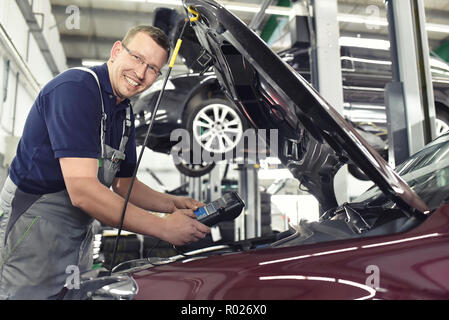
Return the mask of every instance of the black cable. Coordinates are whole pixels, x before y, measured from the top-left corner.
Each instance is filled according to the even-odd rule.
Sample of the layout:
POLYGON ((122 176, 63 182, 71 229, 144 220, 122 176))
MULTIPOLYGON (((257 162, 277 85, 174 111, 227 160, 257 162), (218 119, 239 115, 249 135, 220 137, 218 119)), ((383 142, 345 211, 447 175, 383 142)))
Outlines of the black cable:
MULTIPOLYGON (((139 166, 146 146, 148 142, 149 137, 160 102, 163 94, 173 66, 174 60, 171 60, 169 67, 156 103, 151 114, 151 117, 145 139, 140 152, 139 156, 132 178, 131 182, 128 189, 123 208, 117 236, 115 243, 109 274, 111 276, 115 262, 118 245, 120 239, 121 231, 123 227, 124 219, 132 188, 134 184, 139 166)), ((174 50, 172 59, 175 59, 180 46, 180 41, 182 37, 189 19, 186 19, 178 40, 177 49, 174 50)))

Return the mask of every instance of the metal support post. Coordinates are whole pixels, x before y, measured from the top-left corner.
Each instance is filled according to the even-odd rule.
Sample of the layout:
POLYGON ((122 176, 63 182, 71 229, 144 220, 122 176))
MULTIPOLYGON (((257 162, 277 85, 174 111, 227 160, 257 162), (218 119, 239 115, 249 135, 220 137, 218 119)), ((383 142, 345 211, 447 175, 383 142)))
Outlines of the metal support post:
POLYGON ((429 50, 425 22, 424 4, 422 0, 413 0, 395 1, 387 0, 387 15, 389 23, 389 31, 392 65, 392 82, 386 85, 385 98, 387 113, 389 149, 389 162, 393 167, 406 159, 435 137, 435 108, 429 58, 429 50))
POLYGON ((221 186, 222 182, 221 183, 220 169, 220 165, 216 164, 212 171, 209 174, 209 184, 207 189, 208 193, 207 200, 208 202, 213 201, 221 197, 222 194, 221 190, 221 186))
POLYGON ((201 191, 202 188, 201 187, 202 184, 201 177, 188 177, 188 191, 189 197, 199 201, 203 201, 203 195, 201 191))
POLYGON ((243 219, 245 221, 238 221, 236 224, 236 229, 238 227, 243 228, 244 232, 240 231, 240 237, 243 233, 243 239, 241 236, 238 240, 248 239, 261 236, 261 217, 260 198, 258 178, 258 165, 239 165, 239 193, 245 203, 244 214, 239 217, 239 220, 243 219))
MULTIPOLYGON (((236 241, 245 240, 245 230, 246 228, 245 223, 245 219, 247 204, 241 213, 234 221, 234 240, 236 241)), ((239 195, 246 204, 247 195, 247 191, 246 187, 247 183, 247 175, 245 170, 245 166, 241 164, 238 165, 239 177, 239 181, 238 185, 239 191, 239 195)))
MULTIPOLYGON (((339 41, 339 25, 337 19, 338 9, 337 4, 337 0, 314 0, 313 4, 315 23, 315 40, 316 48, 314 53, 315 67, 312 67, 312 72, 317 74, 311 76, 315 79, 314 84, 322 96, 341 114, 343 114, 343 94, 341 64, 339 41)), ((347 168, 343 167, 341 173, 335 179, 335 183, 338 187, 335 192, 338 203, 342 203, 348 201, 347 180, 347 168)))
MULTIPOLYGON (((217 199, 221 197, 221 186, 220 165, 216 164, 212 171, 208 175, 209 180, 207 188, 205 190, 207 194, 207 199, 202 202, 208 203, 217 199)), ((211 229, 211 235, 214 242, 218 241, 222 239, 221 231, 219 226, 213 226, 211 229)))

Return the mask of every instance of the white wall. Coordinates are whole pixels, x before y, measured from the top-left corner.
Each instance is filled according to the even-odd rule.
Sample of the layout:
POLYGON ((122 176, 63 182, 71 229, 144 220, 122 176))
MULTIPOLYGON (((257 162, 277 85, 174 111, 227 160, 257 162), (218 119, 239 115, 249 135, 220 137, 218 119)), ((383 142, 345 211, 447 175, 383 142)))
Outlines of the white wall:
MULTIPOLYGON (((28 113, 38 93, 33 87, 33 83, 16 61, 22 59, 31 72, 32 77, 36 79, 38 88, 46 84, 53 76, 33 36, 29 32, 28 26, 15 0, 1 0, 0 5, 0 24, 18 52, 18 56, 12 53, 6 42, 0 40, 0 154, 8 153, 4 138, 12 135, 20 137, 28 113), (5 69, 5 60, 10 60, 6 97, 2 89, 6 80, 5 69)), ((33 0, 33 11, 44 14, 43 26, 43 33, 60 72, 67 69, 66 60, 62 45, 59 40, 59 34, 54 17, 51 12, 51 5, 49 0, 33 0)), ((37 21, 42 22, 41 16, 37 16, 37 21)))

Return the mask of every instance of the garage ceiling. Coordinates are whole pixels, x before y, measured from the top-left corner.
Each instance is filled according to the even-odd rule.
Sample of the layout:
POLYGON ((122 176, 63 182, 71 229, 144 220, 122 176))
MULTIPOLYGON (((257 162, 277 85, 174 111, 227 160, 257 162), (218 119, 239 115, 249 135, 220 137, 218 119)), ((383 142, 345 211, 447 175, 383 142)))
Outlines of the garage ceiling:
MULTIPOLYGON (((164 7, 174 8, 182 12, 181 1, 177 0, 50 0, 57 24, 67 59, 68 67, 80 65, 82 59, 105 60, 109 57, 110 48, 115 41, 121 39, 127 30, 137 24, 153 24, 155 8, 164 7), (71 6, 79 7, 80 17, 79 28, 71 28, 67 26, 68 19, 73 12, 71 6)), ((349 15, 368 16, 374 19, 386 19, 384 0, 338 0, 338 11, 344 17, 349 15)), ((357 35, 387 39, 387 27, 348 22, 344 18, 340 20, 341 35, 357 35)), ((433 0, 425 0, 427 24, 446 25, 449 31, 449 1, 433 0)), ((449 32, 428 32, 431 50, 435 50, 449 39, 449 32)), ((241 5, 256 11, 265 0, 228 0, 218 2, 235 7, 241 5)), ((256 13, 242 11, 241 9, 232 11, 246 23, 249 24, 256 13)), ((273 0, 271 4, 273 8, 279 8, 278 0, 273 0)), ((266 22, 269 16, 267 14, 262 22, 266 22)))

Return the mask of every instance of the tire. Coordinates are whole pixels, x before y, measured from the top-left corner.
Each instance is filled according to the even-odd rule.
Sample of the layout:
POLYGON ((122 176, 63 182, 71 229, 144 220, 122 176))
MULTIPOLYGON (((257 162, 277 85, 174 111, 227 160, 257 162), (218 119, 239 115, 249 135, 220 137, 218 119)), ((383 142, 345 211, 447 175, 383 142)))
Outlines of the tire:
MULTIPOLYGON (((123 262, 127 261, 141 258, 140 253, 141 242, 136 235, 129 235, 127 236, 121 236, 118 245, 114 265, 115 266, 123 262)), ((101 252, 104 258, 103 267, 109 269, 111 265, 115 243, 117 237, 115 236, 102 237, 101 252)))
MULTIPOLYGON (((117 252, 139 252, 141 244, 139 239, 138 239, 136 235, 130 235, 128 236, 121 236, 117 247, 117 252)), ((115 236, 110 236, 108 237, 103 237, 103 241, 102 246, 101 248, 103 252, 113 252, 114 250, 115 244, 117 237, 115 236)))
POLYGON ((267 225, 269 226, 262 226, 261 231, 261 235, 263 236, 267 236, 273 233, 272 232, 271 226, 267 225))
POLYGON ((187 176, 192 177, 200 177, 209 173, 214 169, 215 165, 215 163, 193 164, 191 164, 183 161, 176 164, 175 165, 178 171, 187 176))
POLYGON ((265 214, 261 214, 261 226, 271 226, 271 213, 263 213, 265 214))
MULTIPOLYGON (((245 120, 230 101, 223 98, 216 97, 204 101, 196 106, 185 111, 184 123, 184 127, 190 134, 190 146, 195 146, 191 149, 194 150, 200 150, 202 156, 203 151, 210 152, 212 156, 219 155, 217 158, 222 159, 227 152, 232 152, 238 144, 243 133, 247 126, 245 120)), ((215 166, 214 162, 201 161, 200 165, 193 162, 194 157, 192 150, 188 159, 184 159, 175 164, 176 168, 182 173, 191 177, 199 177, 209 173, 215 166)))
POLYGON ((165 258, 173 256, 177 254, 176 250, 175 250, 171 244, 167 242, 154 237, 148 236, 144 236, 143 245, 143 258, 156 257, 161 258, 165 258))
POLYGON ((436 107, 436 119, 435 123, 436 133, 436 137, 437 137, 443 134, 448 131, 449 131, 449 112, 445 107, 437 106, 436 107))
POLYGON ((260 196, 261 204, 266 203, 271 204, 271 194, 266 192, 260 192, 260 196))
MULTIPOLYGON (((122 252, 117 252, 115 257, 114 266, 116 266, 121 263, 127 261, 131 260, 140 259, 140 253, 138 252, 129 252, 126 251, 122 252)), ((107 252, 105 253, 104 254, 104 260, 103 267, 110 269, 113 255, 113 252, 107 252)))

